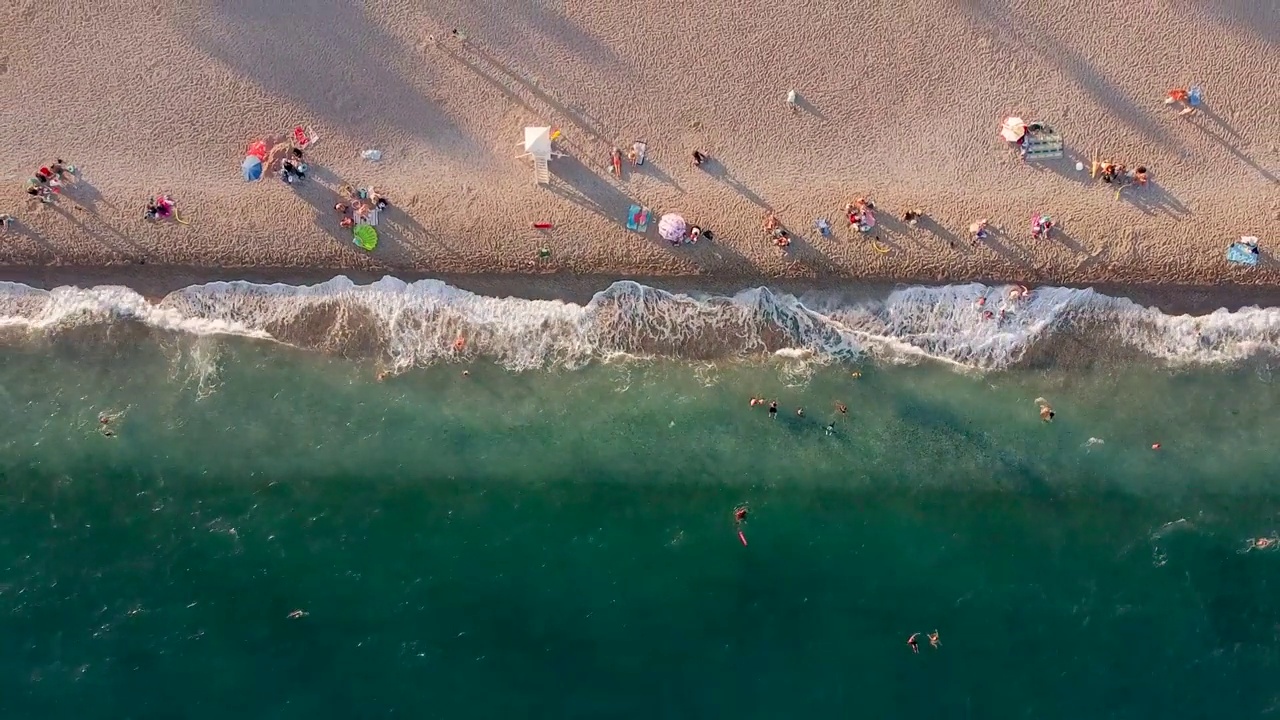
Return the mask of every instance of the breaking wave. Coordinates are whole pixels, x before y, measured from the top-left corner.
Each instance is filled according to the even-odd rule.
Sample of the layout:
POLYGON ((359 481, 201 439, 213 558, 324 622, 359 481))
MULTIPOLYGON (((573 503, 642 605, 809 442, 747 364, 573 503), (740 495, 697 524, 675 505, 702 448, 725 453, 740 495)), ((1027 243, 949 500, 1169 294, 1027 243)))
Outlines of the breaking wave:
POLYGON ((903 362, 931 359, 974 369, 998 369, 1021 363, 1060 361, 1064 355, 1155 358, 1172 364, 1228 363, 1280 350, 1280 309, 1255 307, 1197 315, 1174 315, 1085 289, 1042 287, 1019 299, 1010 299, 1010 288, 978 284, 904 287, 881 298, 851 301, 836 293, 795 296, 762 287, 727 296, 676 294, 630 281, 616 282, 584 304, 481 296, 432 279, 408 283, 389 277, 365 286, 339 277, 314 286, 220 282, 181 288, 156 303, 120 286, 40 290, 16 283, 0 283, 0 328, 8 334, 63 333, 79 328, 129 322, 176 334, 248 336, 352 357, 373 358, 397 370, 444 361, 488 359, 514 370, 566 367, 630 357, 668 357, 703 360, 774 356, 782 361, 851 361, 867 358, 903 362))

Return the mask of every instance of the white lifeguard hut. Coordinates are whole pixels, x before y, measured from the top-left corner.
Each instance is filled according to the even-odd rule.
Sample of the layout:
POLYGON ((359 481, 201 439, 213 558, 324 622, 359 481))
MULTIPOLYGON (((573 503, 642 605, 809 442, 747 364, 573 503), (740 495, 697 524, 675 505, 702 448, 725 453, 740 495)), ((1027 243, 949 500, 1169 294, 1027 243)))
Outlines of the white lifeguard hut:
POLYGON ((550 180, 548 163, 554 157, 559 157, 564 154, 553 151, 552 143, 552 127, 525 127, 523 147, 526 153, 519 157, 528 157, 533 160, 535 181, 536 184, 548 184, 550 180))

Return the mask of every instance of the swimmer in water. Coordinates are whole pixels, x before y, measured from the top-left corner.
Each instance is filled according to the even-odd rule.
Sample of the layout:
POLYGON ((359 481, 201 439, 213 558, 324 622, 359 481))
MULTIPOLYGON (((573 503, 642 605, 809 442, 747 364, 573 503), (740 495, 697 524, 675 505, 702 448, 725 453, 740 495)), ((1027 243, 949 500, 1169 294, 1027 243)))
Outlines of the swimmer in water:
POLYGON ((116 437, 116 432, 110 426, 112 422, 122 417, 125 413, 125 411, 115 413, 101 412, 98 417, 98 428, 100 433, 105 437, 116 437))
POLYGON ((798 417, 803 418, 804 416, 804 411, 803 407, 799 407, 801 408, 797 408, 796 413, 798 417))
POLYGON ((381 370, 376 373, 376 382, 382 382, 390 375, 389 371, 381 370))
POLYGON ((773 401, 769 403, 768 413, 771 419, 776 419, 778 411, 778 405, 777 401, 773 401))
POLYGON ((750 398, 750 406, 755 407, 759 405, 763 405, 765 401, 761 398, 755 397, 750 398))
POLYGON ((940 649, 940 643, 939 632, 935 629, 936 630, 929 634, 928 637, 931 646, 935 649, 940 649))
POLYGON ((855 378, 860 378, 863 374, 859 371, 854 371, 852 372, 851 373, 851 377, 855 378))
POLYGON ((847 415, 848 411, 848 406, 841 402, 837 402, 835 405, 836 410, 842 415, 847 415))
POLYGON ((825 434, 829 436, 835 434, 835 422, 830 422, 825 427, 825 434))
POLYGON ((918 638, 919 632, 911 634, 907 641, 908 646, 910 647, 913 653, 917 654, 919 653, 918 638))
POLYGON ((1250 540, 1246 548, 1245 552, 1256 550, 1266 550, 1276 545, 1277 541, 1276 538, 1272 538, 1258 537, 1250 540))
POLYGON ((744 505, 735 508, 734 513, 734 518, 735 524, 740 524, 745 521, 748 515, 748 508, 744 505))
POLYGON ((1039 397, 1034 400, 1039 407, 1039 415, 1043 422, 1052 422, 1056 415, 1052 408, 1044 398, 1039 397))

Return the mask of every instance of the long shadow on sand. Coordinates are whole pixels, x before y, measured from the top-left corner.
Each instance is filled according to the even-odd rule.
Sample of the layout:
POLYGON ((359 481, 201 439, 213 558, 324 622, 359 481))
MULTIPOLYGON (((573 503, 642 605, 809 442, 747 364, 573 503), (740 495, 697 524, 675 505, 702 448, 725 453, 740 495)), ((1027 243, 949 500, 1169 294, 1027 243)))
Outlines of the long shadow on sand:
POLYGON ((757 194, 732 174, 727 166, 717 158, 712 157, 707 159, 702 166, 702 170, 712 177, 723 182, 732 190, 750 202, 767 211, 772 211, 771 205, 763 198, 757 194))
MULTIPOLYGON (((355 136, 366 135, 371 128, 389 124, 414 137, 439 142, 441 147, 462 155, 478 150, 473 140, 465 133, 403 73, 396 69, 411 50, 372 21, 364 4, 332 0, 297 0, 287 3, 267 3, 250 0, 197 0, 180 11, 181 29, 195 45, 270 94, 305 107, 315 122, 337 126, 355 136)), ((417 68, 414 72, 429 72, 429 68, 417 68)))
POLYGON ((1110 117, 1166 147, 1181 151, 1185 146, 1168 132, 1165 126, 1157 122, 1148 108, 1140 107, 1118 87, 1104 76, 1086 56, 1068 46, 1059 39, 1033 28, 1026 27, 1011 13, 1007 4, 996 0, 973 0, 959 4, 971 17, 975 32, 989 36, 995 45, 1004 47, 1015 56, 1034 56, 1072 78, 1083 93, 1093 98, 1100 107, 1106 108, 1110 117))
POLYGON ((1154 180, 1149 180, 1145 187, 1137 188, 1126 188, 1121 191, 1120 198, 1149 216, 1162 213, 1174 218, 1181 218, 1190 214, 1190 210, 1178 200, 1176 196, 1154 180))

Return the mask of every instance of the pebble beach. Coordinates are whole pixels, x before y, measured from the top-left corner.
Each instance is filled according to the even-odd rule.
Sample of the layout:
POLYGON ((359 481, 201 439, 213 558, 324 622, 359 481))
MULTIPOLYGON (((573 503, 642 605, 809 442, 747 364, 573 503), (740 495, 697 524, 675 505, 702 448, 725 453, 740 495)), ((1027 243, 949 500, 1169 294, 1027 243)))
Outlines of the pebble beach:
POLYGON ((1280 279, 1271 254, 1280 216, 1280 78, 1280 11, 1275 3, 1173 1, 1161 5, 938 1, 864 7, 824 1, 742 8, 719 0, 693 8, 674 2, 418 3, 384 0, 357 5, 314 0, 293 3, 187 2, 162 7, 126 0, 91 10, 75 2, 18 3, 6 23, 0 82, 9 110, 0 121, 0 173, 14 189, 0 210, 17 218, 0 244, 0 263, 14 280, 65 267, 92 274, 212 276, 225 271, 707 276, 728 281, 783 278, 938 282, 983 279, 1044 283, 1273 284, 1280 279), (297 125, 321 138, 308 150, 309 178, 300 184, 243 181, 239 166, 249 143, 287 135, 297 125), (358 249, 332 209, 343 184, 375 187, 391 200, 374 253, 358 249), (1063 158, 1023 162, 998 135, 1001 119, 1011 115, 1051 125, 1066 141, 1063 158), (680 215, 714 233, 714 242, 676 246, 624 227, 632 204, 680 215), (25 202, 22 181, 57 156, 77 166, 80 176, 52 206, 25 202), (560 130, 550 183, 538 186, 519 146, 527 125, 560 130), (1087 172, 1097 157, 1151 170, 1150 185, 1116 193, 1087 172), (873 233, 850 232, 840 208, 855 197, 873 198, 881 221, 873 233), (1247 270, 1224 263, 1225 246, 1244 235, 1261 238, 1261 262, 1247 270), (1170 88, 1203 87, 1201 111, 1183 118, 1162 102, 1170 88), (640 139, 648 144, 647 163, 611 174, 608 153, 640 139), (186 224, 143 220, 142 207, 158 193, 172 196, 186 224), (772 211, 795 238, 786 254, 772 245, 759 228, 772 211), (1049 241, 1030 238, 1029 217, 1049 213, 1058 225, 1049 241), (975 246, 965 230, 978 218, 990 218, 994 233, 975 246), (914 228, 897 219, 912 208, 925 214, 914 228), (689 160, 694 149, 711 158, 701 169, 689 160), (830 238, 814 230, 818 218, 831 221, 830 238), (368 148, 381 151, 377 163, 361 158, 368 148))

